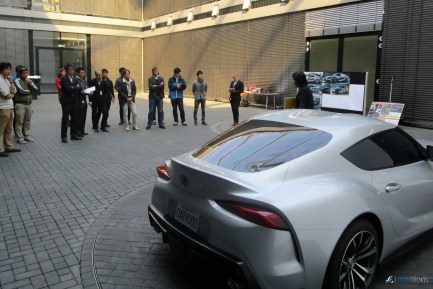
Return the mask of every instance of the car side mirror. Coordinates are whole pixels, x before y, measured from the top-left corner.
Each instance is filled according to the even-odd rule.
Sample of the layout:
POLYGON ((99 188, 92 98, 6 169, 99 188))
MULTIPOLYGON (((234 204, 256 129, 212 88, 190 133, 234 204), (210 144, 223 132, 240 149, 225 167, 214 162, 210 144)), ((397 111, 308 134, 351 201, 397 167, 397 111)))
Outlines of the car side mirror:
POLYGON ((428 159, 431 161, 433 161, 433 146, 428 145, 426 148, 427 152, 428 159))

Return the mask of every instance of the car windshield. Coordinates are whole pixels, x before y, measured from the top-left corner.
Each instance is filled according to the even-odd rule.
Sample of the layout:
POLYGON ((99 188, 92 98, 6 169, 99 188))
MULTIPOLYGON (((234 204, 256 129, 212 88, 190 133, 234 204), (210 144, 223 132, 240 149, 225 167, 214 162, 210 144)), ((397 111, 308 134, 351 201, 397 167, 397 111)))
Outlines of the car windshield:
POLYGON ((260 172, 290 161, 300 157, 318 149, 328 144, 332 137, 331 134, 318 130, 306 127, 285 123, 261 120, 250 120, 220 135, 193 153, 193 156, 206 162, 231 170, 241 172, 260 172))

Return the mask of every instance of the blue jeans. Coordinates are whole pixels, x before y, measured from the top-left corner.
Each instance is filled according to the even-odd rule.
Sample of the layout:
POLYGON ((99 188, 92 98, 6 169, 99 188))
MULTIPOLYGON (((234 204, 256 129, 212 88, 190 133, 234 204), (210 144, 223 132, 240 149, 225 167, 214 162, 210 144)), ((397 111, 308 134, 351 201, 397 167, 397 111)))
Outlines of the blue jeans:
POLYGON ((155 114, 155 110, 157 109, 158 115, 158 124, 160 125, 164 124, 164 119, 163 104, 163 100, 159 97, 154 97, 156 98, 149 99, 149 108, 148 121, 148 125, 152 125, 152 123, 154 119, 155 114))

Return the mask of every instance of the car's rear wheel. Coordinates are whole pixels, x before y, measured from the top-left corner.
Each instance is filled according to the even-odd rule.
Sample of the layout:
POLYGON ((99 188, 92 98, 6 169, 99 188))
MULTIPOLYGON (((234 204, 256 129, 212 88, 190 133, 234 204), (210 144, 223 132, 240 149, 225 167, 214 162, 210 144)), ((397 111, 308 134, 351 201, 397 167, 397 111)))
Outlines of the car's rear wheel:
POLYGON ((323 288, 342 289, 368 289, 376 271, 379 258, 379 240, 376 230, 372 224, 366 220, 361 219, 354 222, 347 228, 341 237, 332 255, 327 271, 323 288))

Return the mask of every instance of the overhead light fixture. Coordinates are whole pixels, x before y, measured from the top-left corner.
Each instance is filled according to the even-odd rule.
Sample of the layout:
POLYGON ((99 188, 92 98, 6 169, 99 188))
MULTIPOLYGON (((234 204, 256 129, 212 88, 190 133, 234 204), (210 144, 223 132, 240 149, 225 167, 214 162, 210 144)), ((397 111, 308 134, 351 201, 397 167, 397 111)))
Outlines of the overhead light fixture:
POLYGON ((281 0, 282 3, 286 3, 290 1, 291 0, 281 0))
POLYGON ((155 30, 156 28, 156 21, 153 21, 151 25, 151 30, 155 30))
POLYGON ((244 0, 243 3, 242 10, 245 11, 250 9, 251 7, 251 0, 244 0))
POLYGON ((219 5, 214 5, 213 7, 211 16, 214 17, 218 16, 219 14, 219 5))
POLYGON ((167 26, 169 26, 173 25, 173 21, 172 16, 169 16, 168 20, 167 21, 167 26))
POLYGON ((187 22, 192 22, 194 18, 193 13, 193 11, 190 11, 188 14, 187 18, 187 22))

